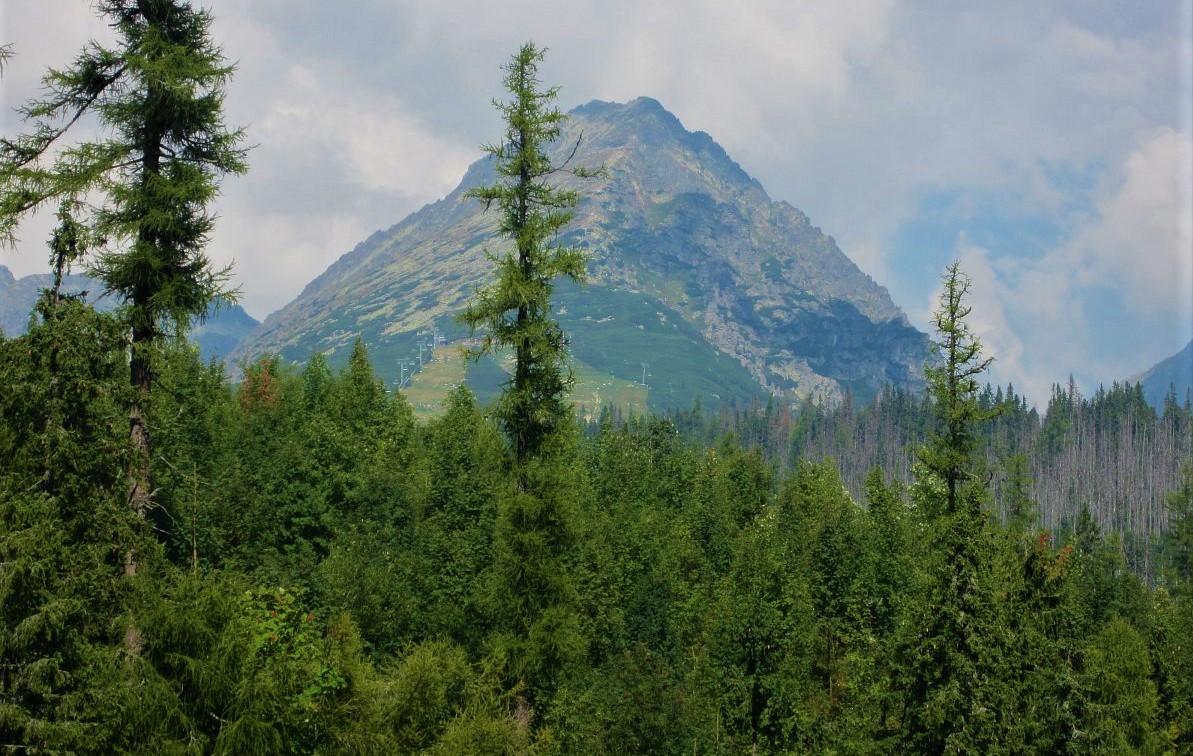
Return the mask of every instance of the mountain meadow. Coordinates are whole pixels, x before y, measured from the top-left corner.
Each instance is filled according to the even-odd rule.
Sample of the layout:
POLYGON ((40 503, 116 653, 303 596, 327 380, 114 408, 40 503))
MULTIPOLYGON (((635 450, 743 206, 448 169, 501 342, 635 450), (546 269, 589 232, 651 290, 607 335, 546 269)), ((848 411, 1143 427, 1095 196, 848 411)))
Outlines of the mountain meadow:
MULTIPOLYGON (((1046 408, 984 378, 991 361, 973 330, 973 283, 956 263, 943 270, 931 334, 919 333, 887 294, 798 209, 772 199, 706 134, 688 131, 654 99, 589 104, 564 115, 538 74, 545 52, 529 43, 509 58, 497 107, 505 128, 453 193, 359 245, 261 324, 232 309, 227 275, 203 255, 219 183, 247 170, 246 134, 223 123, 223 93, 232 71, 210 36, 210 15, 181 0, 107 0, 96 7, 117 33, 115 47, 87 46, 24 111, 26 132, 0 141, 0 233, 7 241, 38 207, 57 211, 48 276, 37 282, 32 312, 3 313, 22 328, 0 336, 0 750, 7 753, 154 754, 1176 754, 1193 752, 1193 409, 1174 387, 1150 402, 1142 383, 1115 383, 1086 397, 1072 381, 1055 385, 1046 408), (70 128, 86 114, 108 127, 106 138, 69 144, 70 128), (107 292, 99 310, 80 290, 107 292)), ((20 283, 0 267, 2 292, 20 283)))

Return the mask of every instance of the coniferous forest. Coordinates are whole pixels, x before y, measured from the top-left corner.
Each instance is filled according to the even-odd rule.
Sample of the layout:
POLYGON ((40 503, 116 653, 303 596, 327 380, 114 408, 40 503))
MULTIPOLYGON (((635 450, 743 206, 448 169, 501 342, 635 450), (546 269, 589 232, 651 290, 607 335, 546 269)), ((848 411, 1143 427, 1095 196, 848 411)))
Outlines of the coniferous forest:
POLYGON ((107 315, 53 289, 44 292, 26 334, 0 342, 0 750, 16 753, 926 753, 1184 753, 1193 748, 1193 480, 1190 407, 1173 396, 1157 414, 1134 386, 1115 386, 1088 399, 1058 386, 1043 418, 1013 391, 982 385, 988 359, 968 326, 970 282, 956 265, 945 270, 924 394, 887 390, 870 405, 730 407, 581 423, 568 404, 567 337, 551 319, 552 281, 584 277, 583 251, 555 245, 577 195, 551 186, 556 166, 544 154, 562 118, 536 74, 544 53, 527 44, 508 63, 501 112, 509 130, 490 148, 499 179, 471 195, 501 217, 493 279, 463 316, 485 351, 510 350, 515 368, 499 400, 481 407, 465 385, 454 389, 437 419, 419 422, 401 391, 386 391, 359 339, 345 368, 333 370, 321 353, 296 366, 268 354, 242 366, 234 381, 220 363, 204 363, 178 327, 226 291, 201 250, 212 219, 205 209, 221 177, 244 170, 241 136, 218 117, 228 70, 207 34, 209 17, 180 0, 109 0, 99 5, 121 32, 121 49, 87 48, 74 68, 54 73, 48 101, 28 113, 36 128, 0 150, 0 232, 46 202, 59 205, 60 225, 49 250, 56 270, 88 263, 127 306, 107 315), (117 136, 99 146, 54 152, 62 132, 36 125, 95 107, 117 136))

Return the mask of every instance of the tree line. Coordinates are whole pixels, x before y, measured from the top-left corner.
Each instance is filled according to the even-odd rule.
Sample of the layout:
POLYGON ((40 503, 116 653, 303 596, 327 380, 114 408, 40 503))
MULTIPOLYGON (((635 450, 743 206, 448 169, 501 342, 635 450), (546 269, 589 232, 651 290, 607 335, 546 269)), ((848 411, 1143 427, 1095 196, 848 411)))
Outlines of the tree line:
POLYGON ((1152 587, 1129 568, 1120 544, 1086 513, 1066 532, 1045 530, 1026 495, 1015 518, 999 518, 979 453, 959 469, 952 509, 946 479, 919 460, 908 486, 876 466, 853 497, 834 462, 800 460, 785 472, 729 433, 707 444, 690 442, 668 418, 639 418, 586 431, 574 420, 556 430, 551 454, 520 475, 508 439, 464 386, 451 393, 443 416, 420 425, 400 392, 385 392, 361 343, 339 373, 317 356, 301 369, 264 356, 234 385, 185 342, 170 342, 156 355, 154 516, 144 520, 127 505, 127 333, 119 322, 68 299, 22 337, 1 341, 0 454, 0 743, 78 752, 547 753, 702 752, 1178 752, 1193 742, 1193 670, 1187 648, 1193 633, 1193 475, 1169 496, 1165 557, 1152 587), (136 575, 124 571, 129 549, 141 555, 136 575), (139 630, 135 652, 124 641, 129 625, 139 630))
MULTIPOLYGON (((996 414, 977 423, 977 434, 993 494, 992 510, 1005 523, 1013 514, 1016 498, 1025 495, 1037 503, 1039 524, 1055 532, 1070 533, 1086 510, 1102 531, 1117 538, 1130 567, 1151 583, 1157 581, 1170 524, 1165 501, 1168 494, 1180 486, 1183 466, 1193 457, 1193 408, 1188 397, 1179 403, 1171 390, 1162 407, 1155 409, 1147 403, 1139 384, 1115 383, 1085 397, 1071 380, 1065 385, 1054 385, 1046 409, 1042 414, 1010 385, 1004 388, 986 385, 978 394, 979 407, 996 414)), ((686 439, 703 444, 731 433, 745 446, 757 449, 781 472, 789 471, 800 461, 833 459, 853 496, 861 498, 867 473, 877 464, 905 486, 912 481, 916 449, 927 439, 934 418, 931 397, 895 387, 887 387, 867 406, 855 406, 848 396, 842 403, 829 404, 806 400, 795 408, 776 401, 739 406, 730 403, 710 412, 697 405, 667 415, 686 439)), ((614 410, 606 411, 613 424, 627 420, 614 410)))

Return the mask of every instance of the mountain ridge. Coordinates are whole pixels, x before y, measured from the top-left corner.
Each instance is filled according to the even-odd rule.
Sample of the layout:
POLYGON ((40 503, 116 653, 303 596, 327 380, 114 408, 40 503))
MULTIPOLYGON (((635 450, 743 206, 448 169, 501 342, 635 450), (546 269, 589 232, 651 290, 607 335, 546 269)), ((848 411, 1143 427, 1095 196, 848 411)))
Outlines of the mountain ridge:
POLYGON ((1129 378, 1128 382, 1141 384, 1147 401, 1155 408, 1162 409, 1170 388, 1175 390, 1177 404, 1182 404, 1193 389, 1193 339, 1186 346, 1172 355, 1158 362, 1150 368, 1129 378))
MULTIPOLYGON (((213 303, 202 322, 195 324, 188 332, 188 338, 199 347, 203 360, 215 359, 222 361, 233 351, 242 338, 260 324, 238 305, 217 305, 213 303)), ((27 329, 30 316, 41 291, 52 286, 52 275, 48 273, 32 274, 18 278, 4 265, 0 265, 0 330, 8 339, 23 334, 27 329)), ((100 310, 107 311, 116 308, 116 302, 104 294, 102 283, 88 276, 67 273, 63 278, 62 291, 67 294, 87 294, 87 301, 100 310)))

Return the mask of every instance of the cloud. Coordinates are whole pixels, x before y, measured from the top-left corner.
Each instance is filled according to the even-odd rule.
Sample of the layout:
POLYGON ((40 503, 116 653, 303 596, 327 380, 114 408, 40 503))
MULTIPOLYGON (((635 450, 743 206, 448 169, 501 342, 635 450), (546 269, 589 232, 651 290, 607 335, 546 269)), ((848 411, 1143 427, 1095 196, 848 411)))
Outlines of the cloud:
POLYGON ((975 280, 972 295, 974 329, 995 360, 989 372, 989 381, 997 385, 1014 384, 1017 392, 1042 408, 1046 404, 1053 384, 1062 382, 1079 366, 1084 365, 1091 346, 1090 331, 1083 303, 1065 272, 1046 265, 997 258, 982 248, 962 243, 957 250, 963 269, 975 280))
POLYGON ((260 318, 289 301, 315 276, 378 228, 388 227, 427 200, 450 191, 475 155, 437 137, 418 119, 404 110, 399 99, 378 94, 371 98, 336 90, 334 84, 306 68, 294 67, 280 82, 269 102, 262 103, 251 133, 260 146, 251 153, 252 179, 229 179, 218 207, 222 217, 212 248, 212 257, 224 263, 236 259, 236 275, 248 310, 260 318))
POLYGON ((1119 168, 1117 185, 1098 202, 1098 216, 1092 223, 1078 230, 1069 242, 1046 257, 1039 267, 1069 272, 1069 293, 1082 303, 1091 329, 1087 351, 1080 363, 1088 376, 1102 382, 1124 378, 1175 352, 1193 336, 1193 168, 1193 141, 1189 134, 1165 127, 1145 136, 1119 168))
MULTIPOLYGON (((1136 373, 1177 350, 1193 336, 1193 237, 1190 233, 1190 181, 1193 176, 1193 140, 1171 129, 1163 129, 1144 137, 1107 182, 1094 219, 1040 258, 997 257, 961 234, 952 253, 973 280, 971 324, 995 360, 989 380, 1004 385, 1011 380, 1036 403, 1046 402, 1051 385, 1073 373, 1085 391, 1136 373)), ((933 290, 930 308, 911 312, 922 323, 936 306, 940 285, 933 290)))
POLYGON ((328 250, 349 250, 373 231, 354 213, 325 213, 301 217, 282 212, 247 213, 238 205, 232 204, 221 220, 222 242, 217 254, 212 255, 219 264, 235 263, 233 285, 240 287, 241 303, 250 314, 259 319, 293 299, 313 277, 311 271, 321 272, 339 255, 328 250))
MULTIPOLYGON (((960 6, 944 0, 860 0, 756 0, 732 5, 708 0, 574 0, 562 3, 386 0, 336 4, 327 0, 205 0, 216 18, 213 36, 240 67, 228 91, 228 123, 249 127, 251 172, 225 182, 211 254, 221 261, 236 258, 247 305, 256 315, 278 306, 362 238, 446 193, 502 126, 489 101, 502 95, 500 65, 528 38, 551 49, 542 70, 544 82, 562 85, 561 105, 652 94, 693 129, 706 130, 772 194, 801 208, 924 326, 936 273, 956 254, 974 265, 975 286, 993 296, 989 344, 1001 350, 1000 362, 1047 382, 1076 371, 1088 380, 1105 379, 1130 362, 1133 372, 1183 345, 1160 346, 1189 323, 1189 231, 1193 200, 1181 194, 1193 117, 1189 84, 1193 62, 1193 14, 1184 2, 1125 5, 1109 0, 1021 0, 960 6), (928 245, 908 231, 929 209, 941 230, 928 245), (1135 339, 1110 338, 1115 328, 1136 331, 1135 339), (941 195, 956 199, 943 208, 926 206, 941 195)), ((68 62, 87 37, 110 33, 88 4, 72 0, 3 0, 1 39, 14 41, 21 56, 5 72, 6 102, 31 96, 44 66, 68 62)), ((0 261, 43 268, 45 225, 25 232, 28 244, 0 261)))
POLYGON ((1193 230, 1190 226, 1193 192, 1189 191, 1193 175, 1193 138, 1166 127, 1149 136, 1128 156, 1123 167, 1124 177, 1118 191, 1099 204, 1099 221, 1081 231, 1057 261, 1073 264, 1082 286, 1111 285, 1119 291, 1131 310, 1147 317, 1167 317, 1193 324, 1193 230))
POLYGON ((758 2, 740 6, 713 2, 655 4, 641 21, 614 32, 608 63, 599 78, 604 96, 625 100, 642 93, 654 94, 694 127, 711 132, 736 154, 791 154, 793 143, 832 120, 853 94, 855 68, 871 60, 883 45, 893 1, 876 0, 848 6, 827 2, 758 2), (677 33, 677 19, 683 17, 682 33, 677 33))

